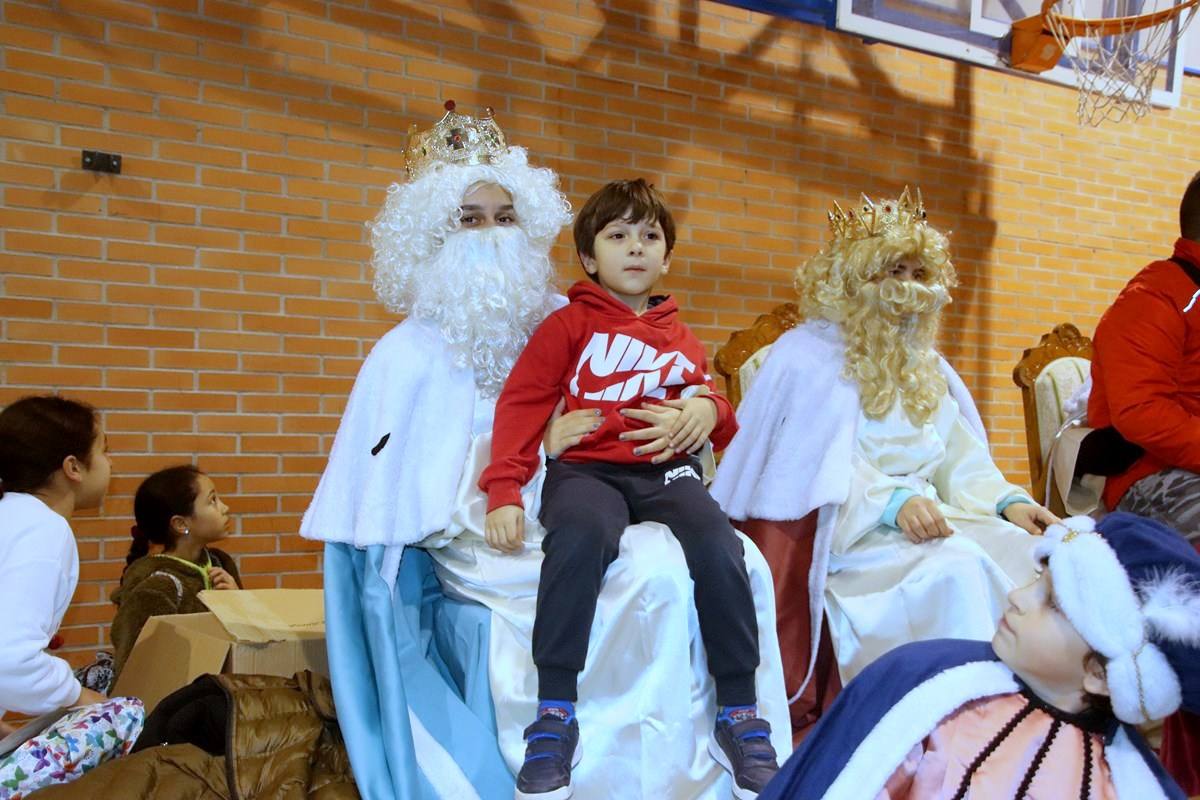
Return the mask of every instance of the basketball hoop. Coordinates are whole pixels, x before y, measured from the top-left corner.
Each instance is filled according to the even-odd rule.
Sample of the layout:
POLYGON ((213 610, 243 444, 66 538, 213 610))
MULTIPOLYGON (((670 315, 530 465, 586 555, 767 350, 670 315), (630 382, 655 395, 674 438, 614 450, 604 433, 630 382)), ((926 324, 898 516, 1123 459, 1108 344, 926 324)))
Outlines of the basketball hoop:
POLYGON ((1065 54, 1075 73, 1079 90, 1077 113, 1080 124, 1098 125, 1107 120, 1118 122, 1132 114, 1136 120, 1148 112, 1157 71, 1196 13, 1200 0, 1071 0, 1045 0, 1040 14, 1019 20, 1012 25, 1010 65, 1036 74, 1052 69, 1065 54), (1131 10, 1137 14, 1118 13, 1131 10))

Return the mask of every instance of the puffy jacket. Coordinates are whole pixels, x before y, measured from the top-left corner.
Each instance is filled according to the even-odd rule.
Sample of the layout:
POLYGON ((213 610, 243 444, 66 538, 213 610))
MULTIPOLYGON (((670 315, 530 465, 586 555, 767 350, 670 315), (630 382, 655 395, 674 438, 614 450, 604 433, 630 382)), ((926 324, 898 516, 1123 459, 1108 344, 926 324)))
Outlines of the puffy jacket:
POLYGON ((72 783, 49 787, 37 793, 38 800, 95 800, 100 797, 133 800, 358 800, 359 796, 337 724, 329 679, 304 671, 292 677, 221 675, 214 678, 228 696, 230 712, 226 720, 226 756, 213 756, 191 743, 153 747, 102 765, 72 783))

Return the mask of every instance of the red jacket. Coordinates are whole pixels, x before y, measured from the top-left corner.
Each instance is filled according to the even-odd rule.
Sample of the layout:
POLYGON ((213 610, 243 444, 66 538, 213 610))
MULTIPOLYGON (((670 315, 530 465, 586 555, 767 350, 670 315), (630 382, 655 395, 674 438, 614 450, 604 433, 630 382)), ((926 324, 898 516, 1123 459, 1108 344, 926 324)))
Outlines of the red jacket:
POLYGON ((506 382, 496 406, 490 464, 483 472, 478 486, 488 494, 488 511, 504 505, 521 505, 520 488, 531 479, 539 465, 538 447, 557 402, 565 397, 565 410, 600 409, 603 425, 559 457, 564 462, 649 463, 655 454, 635 456, 632 449, 646 442, 618 440, 620 433, 646 427, 645 423, 621 416, 620 409, 639 407, 644 401, 679 399, 688 387, 708 386, 717 410, 717 423, 709 438, 717 449, 724 448, 738 428, 728 399, 716 393, 707 369, 704 346, 679 319, 675 300, 664 297, 639 316, 596 284, 583 280, 569 289, 570 304, 549 316, 533 333, 506 382))
MULTIPOLYGON (((1146 454, 1122 474, 1107 479, 1103 501, 1111 510, 1135 481, 1171 466, 1200 472, 1200 289, 1177 263, 1157 260, 1143 269, 1127 285, 1101 319, 1094 338, 1094 356, 1091 368, 1093 384, 1088 406, 1088 425, 1095 428, 1113 426, 1128 440, 1144 448, 1146 454)), ((1200 243, 1181 238, 1175 243, 1175 256, 1200 266, 1200 243)))

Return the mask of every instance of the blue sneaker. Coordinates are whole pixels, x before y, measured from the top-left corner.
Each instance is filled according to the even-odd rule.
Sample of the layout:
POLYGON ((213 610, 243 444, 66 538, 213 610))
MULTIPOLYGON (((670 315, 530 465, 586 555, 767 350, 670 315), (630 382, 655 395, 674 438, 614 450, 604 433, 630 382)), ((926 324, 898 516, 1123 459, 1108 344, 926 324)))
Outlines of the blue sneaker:
POLYGON ((568 722, 552 714, 546 714, 524 730, 524 737, 527 743, 525 760, 517 777, 515 796, 516 800, 564 800, 573 794, 571 769, 579 763, 581 755, 578 745, 579 734, 577 720, 572 716, 568 722))
POLYGON ((710 755, 733 776, 733 796, 739 800, 754 800, 779 770, 776 753, 770 739, 771 728, 768 722, 755 716, 738 722, 718 718, 709 747, 710 755))

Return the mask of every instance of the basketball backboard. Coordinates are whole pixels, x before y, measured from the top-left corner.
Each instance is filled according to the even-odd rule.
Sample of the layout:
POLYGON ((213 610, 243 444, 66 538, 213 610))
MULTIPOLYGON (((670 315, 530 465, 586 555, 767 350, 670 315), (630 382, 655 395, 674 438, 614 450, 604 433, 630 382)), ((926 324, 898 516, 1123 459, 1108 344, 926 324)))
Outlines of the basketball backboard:
MULTIPOLYGON (((1039 14, 1042 0, 834 0, 836 5, 835 24, 837 29, 864 37, 1008 72, 1021 77, 1049 81, 1072 87, 1078 86, 1075 73, 1064 57, 1058 66, 1038 75, 1012 69, 1008 62, 1009 32, 1014 21, 1039 14)), ((1178 106, 1186 59, 1186 35, 1169 51, 1156 76, 1151 101, 1154 105, 1168 107, 1178 106)), ((1074 14, 1082 16, 1109 16, 1141 13, 1141 0, 1076 0, 1074 14)))
MULTIPOLYGON (((1042 0, 723 0, 725 3, 816 24, 857 35, 869 41, 883 42, 1012 73, 1020 78, 1050 81, 1077 88, 1076 74, 1065 59, 1046 73, 1036 74, 1012 69, 1007 61, 1009 34, 1013 21, 1038 14, 1042 0)), ((1166 107, 1178 106, 1184 73, 1200 75, 1200 23, 1190 26, 1162 63, 1155 78, 1151 104, 1166 107)), ((1119 14, 1139 14, 1148 0, 1063 0, 1083 4, 1088 16, 1110 17, 1119 14)))

